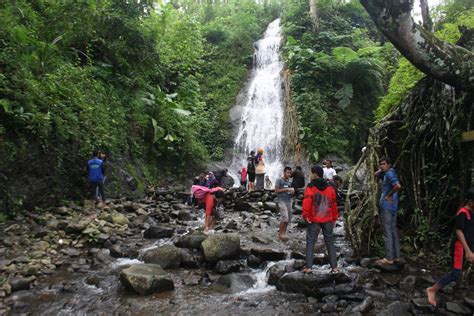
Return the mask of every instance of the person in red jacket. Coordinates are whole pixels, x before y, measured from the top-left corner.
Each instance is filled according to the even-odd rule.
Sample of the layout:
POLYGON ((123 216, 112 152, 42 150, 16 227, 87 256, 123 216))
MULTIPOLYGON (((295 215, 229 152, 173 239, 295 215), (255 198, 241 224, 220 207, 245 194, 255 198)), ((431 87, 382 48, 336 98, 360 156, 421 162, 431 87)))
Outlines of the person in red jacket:
POLYGON ((339 216, 338 215, 336 193, 333 187, 329 185, 323 177, 323 169, 319 166, 313 166, 311 169, 311 181, 305 190, 304 194, 302 210, 302 217, 308 224, 307 228, 306 247, 306 266, 302 272, 309 273, 313 272, 312 271, 314 246, 319 234, 322 229, 326 246, 328 251, 332 274, 338 274, 336 252, 334 244, 333 229, 339 216))

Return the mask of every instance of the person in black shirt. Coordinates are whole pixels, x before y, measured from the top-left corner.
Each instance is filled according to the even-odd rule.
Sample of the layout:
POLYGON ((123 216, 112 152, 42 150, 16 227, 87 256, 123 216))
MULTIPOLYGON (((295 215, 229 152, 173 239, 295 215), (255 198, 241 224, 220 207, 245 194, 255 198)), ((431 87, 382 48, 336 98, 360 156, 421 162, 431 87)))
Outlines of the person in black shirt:
POLYGON ((291 176, 292 178, 292 187, 293 187, 295 192, 299 191, 297 190, 305 187, 305 176, 302 170, 301 166, 296 166, 295 171, 294 170, 291 176))
POLYGON ((436 292, 452 282, 459 284, 461 280, 463 259, 465 257, 468 262, 474 263, 474 200, 474 187, 471 187, 467 193, 466 200, 462 207, 458 211, 456 215, 456 225, 455 236, 451 244, 451 252, 453 256, 453 269, 432 286, 426 289, 428 300, 431 305, 436 306, 436 292))
POLYGON ((255 152, 253 151, 251 151, 249 156, 247 158, 247 166, 248 182, 249 180, 248 186, 248 190, 251 191, 255 190, 255 180, 256 176, 255 169, 255 152))

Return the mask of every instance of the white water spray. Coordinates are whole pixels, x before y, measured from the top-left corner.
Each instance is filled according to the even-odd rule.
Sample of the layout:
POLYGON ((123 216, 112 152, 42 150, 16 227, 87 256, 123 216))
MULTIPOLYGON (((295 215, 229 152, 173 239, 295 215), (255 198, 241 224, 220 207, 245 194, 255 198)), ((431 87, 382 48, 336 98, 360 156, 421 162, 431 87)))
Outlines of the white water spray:
POLYGON ((270 23, 262 39, 255 43, 254 62, 250 83, 243 102, 243 109, 240 124, 234 145, 234 155, 232 167, 234 171, 247 165, 246 158, 251 150, 256 151, 258 147, 263 147, 265 151, 264 156, 266 163, 266 173, 274 184, 276 179, 282 172, 281 152, 283 117, 283 97, 281 73, 283 68, 283 64, 279 54, 281 41, 280 26, 280 20, 278 19, 270 23))

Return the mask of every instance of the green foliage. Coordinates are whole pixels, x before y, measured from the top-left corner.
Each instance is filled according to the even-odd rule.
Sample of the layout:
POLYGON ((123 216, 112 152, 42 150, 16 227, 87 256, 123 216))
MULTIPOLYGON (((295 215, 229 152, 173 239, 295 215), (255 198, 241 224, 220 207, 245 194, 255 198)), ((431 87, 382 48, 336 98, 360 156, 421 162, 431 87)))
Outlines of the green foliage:
MULTIPOLYGON (((421 71, 416 68, 405 58, 401 58, 395 73, 390 82, 388 93, 381 101, 375 113, 376 118, 379 120, 383 118, 406 97, 418 81, 426 76, 421 71)), ((453 3, 437 8, 437 12, 443 12, 445 15, 436 27, 438 29, 435 33, 438 38, 454 44, 458 41, 461 35, 459 30, 459 26, 464 26, 470 28, 474 28, 474 9, 466 7, 468 5, 461 2, 455 1, 453 3)))
MULTIPOLYGON (((152 1, 128 2, 109 0, 97 2, 32 1, 20 0, 0 4, 0 124, 0 165, 2 181, 0 188, 2 206, 17 210, 16 201, 25 199, 30 204, 35 203, 29 195, 42 196, 41 202, 83 195, 84 163, 94 148, 107 149, 117 162, 124 159, 148 171, 143 174, 123 163, 122 167, 140 178, 144 176, 155 181, 187 171, 204 163, 208 157, 221 158, 229 138, 228 113, 245 78, 252 59, 252 44, 278 12, 277 3, 257 4, 253 1, 230 1, 225 4, 197 6, 191 1, 156 6, 152 1), (33 179, 47 179, 49 188, 36 188, 30 192, 17 192, 25 185, 15 178, 18 165, 33 179), (46 192, 38 194, 34 190, 46 192)), ((110 188, 119 186, 110 182, 110 188)), ((141 189, 147 184, 140 182, 141 189)))
POLYGON ((306 3, 291 4, 285 18, 284 31, 287 36, 284 48, 284 56, 288 66, 292 70, 291 81, 293 101, 299 112, 301 125, 300 138, 310 154, 310 159, 331 154, 335 154, 347 158, 352 156, 352 151, 365 143, 366 133, 371 123, 375 106, 383 93, 390 74, 389 62, 394 54, 393 47, 376 43, 370 30, 373 26, 364 10, 357 2, 342 3, 324 1, 319 3, 320 7, 321 27, 319 34, 314 34, 304 12, 308 9, 306 3))

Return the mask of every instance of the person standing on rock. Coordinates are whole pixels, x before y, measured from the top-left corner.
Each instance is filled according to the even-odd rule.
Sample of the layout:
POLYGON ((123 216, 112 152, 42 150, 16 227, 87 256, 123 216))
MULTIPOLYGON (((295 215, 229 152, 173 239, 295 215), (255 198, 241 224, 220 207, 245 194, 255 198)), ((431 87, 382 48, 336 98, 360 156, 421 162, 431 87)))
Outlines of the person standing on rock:
POLYGON ((105 207, 105 198, 103 180, 104 182, 104 174, 105 172, 102 160, 98 158, 98 150, 94 150, 92 157, 87 163, 88 180, 90 185, 91 197, 99 203, 99 207, 105 207), (98 189, 100 195, 101 199, 100 201, 96 193, 98 189), (102 201, 102 203, 99 202, 102 201))
POLYGON ((390 159, 387 157, 382 157, 379 161, 379 169, 376 173, 383 181, 382 193, 380 199, 381 219, 384 237, 386 252, 386 257, 377 261, 377 265, 398 263, 400 260, 400 245, 397 227, 398 197, 398 192, 401 188, 400 182, 394 169, 392 168, 390 159))
POLYGON ((326 179, 323 178, 324 172, 321 166, 313 166, 311 169, 310 182, 306 188, 304 194, 302 209, 302 217, 308 223, 306 241, 306 265, 303 271, 305 273, 312 273, 314 246, 318 237, 320 230, 322 230, 329 257, 331 269, 331 273, 338 274, 336 252, 334 244, 333 229, 338 218, 338 213, 335 189, 329 185, 326 179))
POLYGON ((255 180, 256 176, 255 161, 255 152, 253 151, 251 151, 249 156, 247 158, 247 163, 248 183, 248 190, 251 191, 255 190, 255 180))
POLYGON ((257 151, 257 155, 255 159, 256 181, 256 190, 262 190, 264 189, 264 185, 265 171, 266 173, 265 166, 265 161, 263 157, 264 150, 261 146, 257 151))
MULTIPOLYGON (((107 157, 105 150, 100 150, 98 154, 98 158, 103 161, 102 165, 103 175, 103 184, 105 188, 105 183, 107 176, 105 175, 108 166, 107 157)), ((101 196, 98 187, 96 190, 96 195, 100 200, 101 196)))
POLYGON ((292 169, 289 166, 285 167, 283 172, 283 176, 277 179, 275 186, 275 192, 278 198, 278 206, 280 213, 280 221, 278 238, 282 241, 286 241, 287 239, 286 234, 288 225, 291 221, 292 213, 292 195, 294 194, 294 190, 291 186, 290 179, 292 173, 292 169))
POLYGON ((216 220, 223 218, 223 204, 222 204, 225 195, 223 189, 219 187, 214 189, 210 192, 206 193, 204 198, 205 210, 205 222, 204 231, 206 234, 213 230, 216 220))
POLYGON ((436 306, 436 295, 437 291, 443 288, 452 282, 455 282, 459 285, 461 281, 463 260, 464 256, 469 263, 474 263, 474 187, 471 187, 467 193, 465 201, 462 206, 458 211, 456 215, 455 235, 451 243, 451 252, 453 259, 453 269, 432 286, 426 289, 428 300, 431 305, 436 306))
POLYGON ((305 187, 305 176, 302 170, 301 166, 296 166, 296 167, 291 176, 292 178, 292 186, 296 192, 300 189, 305 187))
POLYGON ((325 159, 323 162, 324 179, 331 181, 336 174, 337 176, 337 173, 333 167, 332 166, 332 161, 328 159, 325 159))
POLYGON ((240 179, 241 177, 240 182, 242 188, 247 189, 247 178, 248 172, 246 167, 244 166, 243 166, 240 171, 239 169, 240 179))

